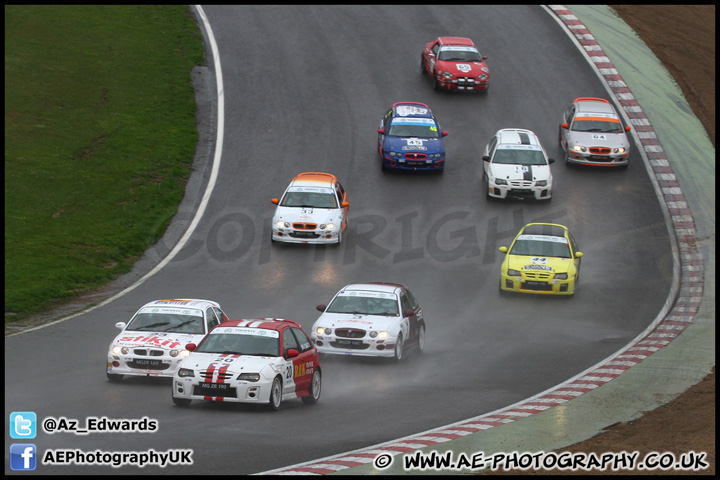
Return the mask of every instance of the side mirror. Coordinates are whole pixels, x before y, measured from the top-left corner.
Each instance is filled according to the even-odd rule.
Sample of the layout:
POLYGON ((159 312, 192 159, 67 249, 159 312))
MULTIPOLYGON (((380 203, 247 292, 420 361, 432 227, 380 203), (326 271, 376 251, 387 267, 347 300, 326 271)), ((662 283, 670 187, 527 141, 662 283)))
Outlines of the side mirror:
POLYGON ((115 325, 115 327, 122 330, 126 327, 126 323, 124 322, 117 322, 115 325))
POLYGON ((376 131, 380 134, 385 134, 385 130, 384 128, 380 128, 376 131))
POLYGON ((319 305, 317 305, 316 308, 318 311, 323 312, 325 311, 327 307, 325 305, 321 304, 319 305))
POLYGON ((569 128, 569 124, 567 123, 563 123, 559 126, 561 126, 561 128, 567 129, 569 128))
POLYGON ((484 56, 482 57, 483 61, 488 59, 488 56, 484 56))
POLYGON ((345 208, 349 207, 349 202, 347 201, 343 201, 341 205, 344 209, 345 208))
POLYGON ((499 247, 499 251, 503 253, 507 253, 508 249, 506 246, 501 246, 503 247, 499 247))
POLYGON ((491 158, 487 155, 484 155, 482 158, 483 161, 489 161, 490 159, 491 158))
POLYGON ((442 134, 443 137, 447 136, 449 133, 448 131, 443 131, 442 134))
POLYGON ((435 55, 435 54, 431 52, 429 54, 428 52, 428 57, 433 57, 434 59, 435 55))
POLYGON ((551 158, 548 159, 549 164, 551 164, 555 162, 555 159, 551 158))
POLYGON ((628 125, 625 126, 625 131, 628 132, 631 130, 631 127, 628 125))
POLYGON ((411 309, 407 309, 403 312, 405 317, 409 317, 415 315, 415 314, 414 310, 411 309))
POLYGON ((583 256, 583 253, 581 252, 576 252, 575 255, 576 258, 579 258, 583 256))
POLYGON ((191 352, 196 350, 196 344, 192 343, 188 343, 187 345, 186 343, 185 349, 191 352))
POLYGON ((298 356, 299 355, 299 351, 295 349, 291 348, 287 350, 286 354, 286 358, 293 358, 298 356))
POLYGON ((276 198, 272 198, 271 200, 271 204, 272 202, 273 204, 278 205, 279 203, 279 199, 276 198))

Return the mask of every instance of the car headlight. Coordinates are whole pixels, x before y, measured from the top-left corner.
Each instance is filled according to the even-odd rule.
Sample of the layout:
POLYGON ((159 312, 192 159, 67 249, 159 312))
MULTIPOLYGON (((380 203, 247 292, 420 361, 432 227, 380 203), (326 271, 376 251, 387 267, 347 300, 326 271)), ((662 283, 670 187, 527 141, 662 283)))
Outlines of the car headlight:
POLYGON ((555 279, 564 280, 565 280, 568 278, 568 274, 566 273, 556 273, 554 276, 555 279))
POLYGON ((179 377, 194 377, 194 370, 185 368, 181 368, 179 369, 178 369, 177 373, 179 377))
POLYGON ((495 184, 498 185, 507 185, 507 181, 506 180, 497 178, 496 180, 495 178, 495 184))
POLYGON ((279 221, 276 224, 278 228, 289 228, 290 226, 289 222, 279 221))
POLYGON ((389 334, 387 331, 380 331, 382 332, 378 332, 377 337, 380 339, 384 339, 388 338, 389 334))
POLYGON ((389 155, 392 157, 396 157, 396 156, 398 157, 402 155, 399 153, 393 152, 389 152, 389 155))
POLYGON ((171 357, 175 357, 178 356, 179 352, 178 350, 174 349, 170 351, 169 354, 171 357))
POLYGON ((378 336, 378 332, 375 331, 371 331, 369 334, 370 337, 372 338, 376 338, 378 336))
POLYGON ((587 147, 579 145, 574 145, 572 149, 578 152, 585 152, 587 151, 587 147))
POLYGON ((507 271, 507 275, 510 276, 520 276, 521 274, 521 272, 517 270, 512 269, 508 269, 507 271))
POLYGON ((536 186, 547 186, 547 182, 546 180, 536 181, 536 186))
POLYGON ((243 380, 252 382, 256 382, 260 380, 260 374, 258 373, 242 373, 238 375, 237 380, 243 380))
POLYGON ((191 352, 187 350, 183 350, 181 351, 180 352, 180 356, 184 358, 189 356, 191 352))
POLYGON ((319 327, 316 329, 316 333, 319 335, 329 335, 332 333, 332 329, 331 328, 319 327))
POLYGON ((129 351, 128 347, 114 346, 112 349, 113 354, 118 354, 122 353, 123 354, 127 354, 129 351))
POLYGON ((488 76, 487 74, 482 74, 478 76, 479 80, 487 80, 488 76))
POLYGON ((441 74, 444 78, 449 79, 453 77, 453 74, 449 72, 442 72, 441 74))
POLYGON ((621 154, 625 152, 625 148, 623 147, 619 147, 621 148, 616 148, 614 149, 614 153, 619 153, 621 154))
POLYGON ((334 229, 334 223, 330 223, 326 224, 322 224, 318 227, 322 230, 323 229, 331 230, 334 229))

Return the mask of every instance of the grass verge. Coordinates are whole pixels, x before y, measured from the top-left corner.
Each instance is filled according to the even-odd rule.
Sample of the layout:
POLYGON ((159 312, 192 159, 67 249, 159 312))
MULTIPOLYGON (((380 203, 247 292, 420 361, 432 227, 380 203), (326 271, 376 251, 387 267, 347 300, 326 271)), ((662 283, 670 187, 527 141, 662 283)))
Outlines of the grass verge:
POLYGON ((193 67, 204 62, 202 37, 187 5, 47 6, 5 6, 5 322, 22 319, 92 290, 129 271, 140 255, 160 238, 181 202, 197 142, 194 94, 190 75, 193 67))

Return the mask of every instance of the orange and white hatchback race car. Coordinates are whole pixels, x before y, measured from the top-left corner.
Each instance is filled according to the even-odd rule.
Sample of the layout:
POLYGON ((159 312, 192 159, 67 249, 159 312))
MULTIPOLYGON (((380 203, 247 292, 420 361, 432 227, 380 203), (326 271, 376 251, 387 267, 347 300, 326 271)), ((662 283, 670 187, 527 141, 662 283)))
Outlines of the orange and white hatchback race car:
POLYGON ((319 172, 306 172, 298 175, 293 179, 280 199, 274 198, 270 201, 277 206, 272 222, 272 242, 327 244, 340 244, 347 226, 349 205, 347 194, 335 175, 319 172))
POLYGON ((626 133, 632 129, 629 125, 624 127, 618 113, 610 102, 601 98, 585 97, 575 98, 572 104, 563 111, 559 132, 559 143, 566 153, 566 165, 577 164, 610 167, 627 167, 629 163, 630 143, 626 133))

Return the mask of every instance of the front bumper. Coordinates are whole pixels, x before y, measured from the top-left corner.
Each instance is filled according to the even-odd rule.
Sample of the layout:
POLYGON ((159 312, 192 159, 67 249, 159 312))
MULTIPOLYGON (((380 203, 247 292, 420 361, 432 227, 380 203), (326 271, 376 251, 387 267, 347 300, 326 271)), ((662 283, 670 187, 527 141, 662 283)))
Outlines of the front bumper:
POLYGON ((617 155, 603 155, 578 152, 572 150, 567 153, 567 162, 572 164, 608 167, 616 167, 627 166, 629 163, 629 152, 617 155))
POLYGON ((269 404, 270 398, 272 381, 264 381, 252 382, 236 380, 225 383, 217 383, 209 382, 208 387, 204 388, 200 385, 198 378, 181 378, 177 377, 173 377, 172 396, 176 398, 191 400, 221 401, 225 402, 244 403, 269 404))
POLYGON ((444 169, 445 161, 444 157, 438 159, 428 160, 420 160, 414 161, 390 157, 387 155, 383 155, 383 165, 385 169, 389 169, 409 171, 438 171, 444 169))
POLYGON ((551 186, 545 186, 539 187, 535 186, 515 185, 498 185, 491 183, 488 187, 488 195, 491 197, 504 199, 508 198, 523 199, 548 200, 552 197, 552 190, 551 186))
POLYGON ((574 295, 574 279, 561 280, 553 279, 540 279, 528 278, 524 275, 511 277, 504 273, 501 273, 500 289, 504 291, 545 295, 574 295))
POLYGON ((141 376, 172 377, 180 364, 184 358, 179 355, 172 358, 166 350, 163 355, 153 356, 138 355, 133 353, 123 354, 114 354, 111 350, 108 354, 107 369, 107 374, 141 376))
POLYGON ((368 337, 360 339, 351 339, 329 335, 320 335, 313 334, 312 339, 319 353, 325 354, 382 357, 393 357, 397 338, 393 337, 384 339, 373 339, 368 337))
POLYGON ((442 77, 438 77, 437 82, 438 87, 445 90, 466 91, 483 92, 488 90, 489 86, 489 81, 487 80, 481 81, 476 79, 463 77, 454 78, 449 80, 442 77))
POLYGON ((272 230, 272 240, 279 242, 309 244, 335 244, 340 242, 340 229, 328 230, 297 230, 292 227, 282 228, 273 225, 272 230))

